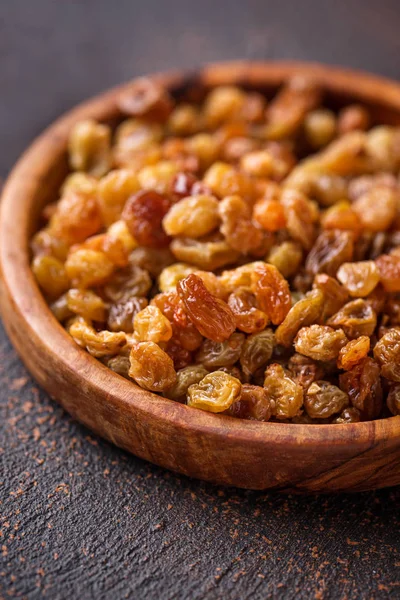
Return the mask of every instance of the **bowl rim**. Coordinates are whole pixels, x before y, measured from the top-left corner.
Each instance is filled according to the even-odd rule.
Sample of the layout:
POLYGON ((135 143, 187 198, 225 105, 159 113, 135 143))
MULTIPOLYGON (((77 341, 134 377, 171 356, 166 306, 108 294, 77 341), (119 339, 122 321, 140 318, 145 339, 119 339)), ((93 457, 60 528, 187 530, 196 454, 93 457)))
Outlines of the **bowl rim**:
MULTIPOLYGON (((0 216, 0 264, 1 296, 7 294, 28 335, 38 342, 43 343, 48 351, 54 355, 55 365, 66 372, 66 378, 74 373, 83 378, 92 391, 116 406, 124 406, 128 411, 133 408, 139 414, 165 421, 173 421, 175 425, 190 429, 200 435, 209 435, 262 444, 266 437, 273 436, 277 441, 294 443, 302 446, 329 445, 346 445, 371 439, 371 432, 375 443, 400 437, 400 416, 349 424, 320 424, 314 425, 285 423, 248 421, 198 410, 149 392, 113 372, 78 346, 53 316, 31 272, 28 238, 30 229, 28 209, 33 203, 38 189, 52 165, 65 154, 67 134, 73 124, 84 117, 105 121, 118 114, 116 99, 121 92, 129 88, 136 79, 95 96, 62 115, 33 142, 18 161, 7 178, 1 195, 0 216)), ((382 102, 400 113, 400 84, 388 79, 358 71, 313 63, 290 61, 261 62, 257 61, 231 61, 210 64, 195 70, 183 70, 149 75, 171 89, 198 76, 207 85, 230 83, 247 83, 255 87, 262 84, 277 85, 289 76, 300 73, 313 77, 333 93, 343 91, 348 95, 354 95, 360 101, 382 102)), ((6 331, 13 337, 5 317, 6 331)))

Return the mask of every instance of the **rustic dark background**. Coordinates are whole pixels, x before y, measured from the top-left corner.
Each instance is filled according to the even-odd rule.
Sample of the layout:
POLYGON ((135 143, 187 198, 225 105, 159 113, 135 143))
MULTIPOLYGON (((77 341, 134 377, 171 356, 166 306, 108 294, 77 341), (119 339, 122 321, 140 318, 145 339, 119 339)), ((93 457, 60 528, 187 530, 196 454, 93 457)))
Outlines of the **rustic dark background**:
MULTIPOLYGON (((175 599, 358 598, 367 599, 400 598, 400 489, 391 489, 351 496, 287 496, 222 489, 170 474, 114 448, 75 423, 42 392, 29 377, 1 329, 0 334, 0 598, 94 599, 175 599)), ((24 147, 54 118, 87 96, 139 74, 179 66, 191 67, 205 61, 240 58, 291 58, 316 60, 346 65, 400 78, 400 6, 398 0, 273 1, 267 0, 226 1, 96 0, 58 2, 50 0, 0 0, 0 178, 5 176, 24 147)))

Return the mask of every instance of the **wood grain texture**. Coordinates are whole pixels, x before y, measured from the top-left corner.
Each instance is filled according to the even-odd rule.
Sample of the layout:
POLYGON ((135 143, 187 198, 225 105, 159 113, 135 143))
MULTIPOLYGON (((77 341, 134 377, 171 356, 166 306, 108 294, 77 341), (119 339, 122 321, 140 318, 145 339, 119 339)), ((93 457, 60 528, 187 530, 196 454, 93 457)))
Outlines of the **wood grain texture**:
MULTIPOLYGON (((39 138, 17 164, 4 187, 0 223, 1 311, 9 336, 28 368, 41 385, 75 418, 103 437, 140 457, 177 472, 221 484, 260 490, 269 488, 302 491, 356 491, 400 484, 400 417, 356 424, 315 426, 248 422, 198 411, 149 393, 113 373, 78 347, 52 316, 33 279, 29 266, 28 240, 35 229, 39 210, 56 192, 65 174, 65 150, 67 137, 72 125, 84 117, 108 121, 119 117, 115 102, 122 89, 130 89, 128 84, 82 105, 58 121, 39 138)), ((290 75, 302 73, 317 80, 326 90, 328 101, 340 103, 352 99, 368 104, 376 118, 391 122, 400 122, 400 86, 390 81, 349 71, 299 63, 252 63, 243 61, 206 67, 195 73, 176 73, 154 76, 177 94, 187 89, 232 82, 270 92, 290 75)))

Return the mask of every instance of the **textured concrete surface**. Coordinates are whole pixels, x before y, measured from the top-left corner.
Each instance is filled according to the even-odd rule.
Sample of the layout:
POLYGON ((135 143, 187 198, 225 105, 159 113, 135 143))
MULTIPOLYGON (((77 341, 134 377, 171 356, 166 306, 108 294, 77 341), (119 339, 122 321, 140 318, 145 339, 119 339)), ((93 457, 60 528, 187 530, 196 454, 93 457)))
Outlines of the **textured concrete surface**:
MULTIPOLYGON (((75 423, 34 384, 0 328, 0 599, 15 598, 60 600, 81 599, 259 599, 274 598, 303 599, 400 598, 400 489, 391 489, 357 495, 300 497, 222 489, 171 474, 118 450, 75 423)), ((314 59, 367 69, 395 77, 400 75, 398 56, 400 15, 397 1, 354 0, 320 3, 309 0, 281 2, 250 0, 245 2, 129 1, 109 2, 105 0, 57 3, 50 0, 3 0, 0 5, 0 177, 4 177, 21 151, 53 118, 85 97, 139 73, 176 66, 191 66, 209 60, 245 57, 314 59)))

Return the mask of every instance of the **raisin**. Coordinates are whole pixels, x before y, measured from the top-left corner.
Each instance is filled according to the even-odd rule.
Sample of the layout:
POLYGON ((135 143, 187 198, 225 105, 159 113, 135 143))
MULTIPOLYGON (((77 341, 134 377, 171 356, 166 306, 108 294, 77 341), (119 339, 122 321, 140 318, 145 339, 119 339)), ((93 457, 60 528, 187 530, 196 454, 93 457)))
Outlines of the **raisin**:
POLYGON ((240 196, 226 196, 219 204, 218 210, 220 218, 222 222, 220 229, 229 246, 243 254, 248 254, 258 257, 266 254, 271 245, 271 237, 266 232, 251 221, 250 208, 240 196))
POLYGON ((114 265, 103 252, 87 249, 81 249, 74 252, 70 253, 65 264, 65 270, 74 287, 82 288, 86 288, 98 285, 102 285, 110 279, 114 270, 114 265))
POLYGON ((174 204, 163 219, 163 227, 167 234, 171 236, 189 236, 196 238, 203 236, 215 229, 219 223, 218 208, 218 202, 213 196, 201 195, 195 195, 183 199, 174 204))
POLYGON ((325 273, 333 277, 335 276, 337 271, 343 262, 350 262, 352 259, 354 246, 352 234, 346 231, 332 230, 328 230, 321 233, 308 254, 305 265, 308 273, 315 275, 318 273, 325 273))
POLYGON ((276 267, 283 276, 283 277, 288 278, 296 274, 298 271, 301 265, 303 257, 303 252, 299 244, 290 241, 286 241, 277 246, 273 246, 267 256, 266 261, 276 267))
POLYGON ((72 168, 77 171, 84 171, 95 177, 100 177, 108 171, 111 165, 110 139, 111 135, 110 128, 107 126, 88 119, 89 120, 79 121, 73 128, 68 139, 69 161, 72 168))
POLYGON ((128 379, 129 379, 129 374, 130 362, 128 357, 124 356, 115 356, 107 359, 106 363, 107 367, 116 373, 128 379))
POLYGON ((340 376, 340 388, 347 393, 350 399, 351 404, 360 411, 361 420, 370 420, 378 417, 382 408, 382 389, 380 377, 380 370, 378 364, 372 359, 368 357, 350 370, 340 376))
POLYGON ((204 183, 198 180, 192 173, 184 172, 178 172, 171 182, 171 187, 170 191, 175 200, 180 200, 189 196, 198 195, 205 195, 209 196, 212 194, 211 189, 207 187, 204 183))
POLYGON ((307 294, 304 298, 295 303, 286 316, 284 320, 277 329, 275 334, 277 343, 287 347, 291 346, 296 335, 301 327, 310 325, 318 320, 323 310, 324 298, 323 292, 319 289, 315 289, 307 294))
POLYGON ((88 237, 95 234, 100 230, 102 223, 98 203, 95 195, 74 191, 70 191, 58 202, 56 210, 51 219, 49 225, 49 233, 54 235, 60 238, 70 245, 74 243, 82 242, 88 237))
POLYGON ((78 345, 85 348, 89 353, 98 358, 109 355, 118 354, 126 343, 126 335, 122 332, 96 331, 88 322, 81 318, 77 318, 69 328, 69 333, 78 345))
POLYGON ((268 391, 265 388, 248 384, 243 384, 240 397, 228 410, 226 413, 233 417, 266 422, 270 419, 274 405, 270 398, 268 391))
POLYGON ((143 297, 133 297, 125 302, 113 304, 110 307, 107 323, 108 328, 112 331, 123 331, 127 333, 133 333, 133 319, 135 315, 146 307, 148 303, 147 299, 143 297))
POLYGON ((352 207, 359 217, 363 227, 367 230, 374 232, 384 231, 389 228, 396 216, 398 201, 398 193, 390 187, 386 186, 376 186, 362 195, 353 202, 352 207))
POLYGON ((400 329, 393 328, 383 335, 374 347, 374 357, 381 368, 382 375, 391 381, 400 382, 400 329))
POLYGON ((286 223, 285 211, 283 205, 277 200, 265 198, 258 201, 253 208, 253 218, 261 227, 267 231, 275 232, 285 227, 286 223))
POLYGON ((268 318, 263 312, 256 308, 255 296, 250 292, 245 289, 238 288, 238 290, 230 295, 228 299, 228 304, 235 316, 236 328, 247 333, 255 333, 264 330, 268 323, 268 318))
POLYGON ((400 257, 395 255, 382 255, 375 261, 380 275, 380 279, 385 291, 390 292, 400 292, 400 257))
POLYGON ((201 240, 188 238, 175 238, 172 242, 170 248, 172 252, 178 260, 195 265, 200 269, 211 270, 215 270, 219 268, 236 262, 240 254, 237 250, 235 250, 223 239, 205 239, 201 240))
POLYGON ((107 226, 119 220, 126 202, 130 196, 139 190, 139 183, 135 174, 131 171, 127 169, 118 169, 110 172, 100 180, 98 187, 98 203, 103 222, 107 226))
POLYGON ((212 190, 217 197, 222 198, 232 195, 238 195, 247 200, 252 198, 254 193, 254 186, 253 182, 249 176, 239 171, 229 164, 220 162, 216 162, 208 169, 203 178, 204 184, 212 190))
POLYGON ((203 342, 196 355, 196 362, 203 365, 208 369, 212 369, 222 367, 229 367, 233 365, 239 360, 245 339, 245 335, 238 333, 233 333, 230 338, 223 342, 217 342, 207 339, 203 342))
POLYGON ((145 296, 150 290, 152 283, 151 279, 147 271, 133 264, 129 264, 126 268, 118 270, 109 280, 103 289, 105 297, 109 300, 115 303, 125 302, 136 296, 145 296))
POLYGON ((352 104, 345 107, 339 112, 338 121, 338 130, 341 135, 355 130, 367 130, 370 124, 370 116, 368 110, 360 104, 352 104))
POLYGON ((149 341, 157 343, 169 341, 172 336, 172 327, 169 321, 156 306, 150 305, 145 308, 136 314, 133 322, 134 326, 135 338, 139 341, 149 341))
POLYGON ((278 364, 272 364, 267 369, 265 375, 264 385, 269 395, 270 399, 274 402, 273 413, 277 419, 285 419, 295 417, 299 412, 303 404, 303 388, 291 378, 282 366, 278 364))
POLYGON ((334 229, 352 232, 355 238, 357 238, 361 232, 362 228, 362 223, 357 213, 356 213, 348 202, 342 201, 330 207, 324 214, 321 219, 322 225, 324 229, 334 229))
POLYGON ((55 299, 62 295, 69 287, 69 278, 65 268, 62 262, 56 258, 51 256, 38 256, 33 260, 32 267, 33 272, 40 287, 47 296, 51 299, 55 299))
POLYGON ((353 339, 363 336, 371 336, 375 329, 377 322, 376 314, 369 303, 362 299, 356 299, 344 305, 343 308, 329 318, 326 324, 334 328, 341 328, 345 333, 348 338, 353 339))
POLYGON ((223 412, 229 408, 235 402, 240 398, 241 390, 241 384, 239 380, 226 373, 220 371, 216 371, 205 376, 199 383, 193 384, 188 388, 187 402, 188 406, 215 413, 223 412))
POLYGON ((72 312, 81 316, 90 321, 105 322, 106 318, 106 307, 104 301, 96 294, 92 291, 88 290, 69 289, 66 296, 68 309, 72 312))
POLYGON ((351 369, 364 359, 368 355, 370 348, 370 338, 367 336, 360 336, 360 337, 349 342, 340 350, 337 363, 338 368, 346 371, 351 369))
POLYGON ((235 318, 233 313, 229 306, 222 300, 210 294, 200 277, 191 274, 179 282, 177 286, 177 291, 185 306, 185 310, 202 335, 213 341, 221 342, 229 338, 235 329, 235 318))
POLYGON ((270 329, 265 329, 264 331, 250 335, 246 339, 243 346, 240 358, 240 363, 245 375, 253 375, 259 369, 265 367, 271 358, 275 343, 274 332, 270 329))
POLYGON ((324 295, 324 302, 323 311, 321 319, 323 322, 329 317, 336 313, 347 301, 349 298, 348 292, 337 281, 337 280, 325 274, 320 274, 315 276, 313 287, 315 289, 320 289, 324 295))
POLYGON ((188 389, 191 385, 199 383, 209 372, 202 366, 198 365, 192 365, 182 368, 177 371, 177 379, 173 386, 163 391, 163 395, 169 399, 184 403, 186 399, 188 389))
POLYGON ((304 131, 307 141, 313 149, 318 149, 323 147, 330 143, 335 136, 337 127, 336 118, 332 111, 325 109, 317 109, 307 114, 304 120, 304 131))
POLYGON ((170 239, 163 229, 162 224, 163 219, 170 207, 170 201, 164 196, 155 191, 149 190, 142 190, 128 199, 124 207, 122 214, 122 219, 125 220, 131 233, 140 245, 158 248, 166 247, 169 243, 170 239))
POLYGON ((336 386, 326 381, 320 380, 312 383, 306 393, 304 401, 304 406, 307 413, 311 418, 319 418, 326 419, 337 413, 341 412, 349 403, 348 395, 336 386))
POLYGON ((286 227, 291 237, 302 245, 306 250, 310 250, 314 243, 316 236, 316 219, 315 208, 307 197, 293 189, 285 189, 282 195, 282 202, 285 211, 286 227))
POLYGON ((287 137, 295 133, 300 126, 307 113, 318 106, 321 96, 321 92, 317 85, 312 81, 302 76, 298 76, 292 78, 278 93, 272 101, 267 109, 267 123, 265 135, 270 139, 279 139, 287 137))
POLYGON ((380 278, 377 266, 374 261, 361 261, 359 262, 342 264, 337 273, 337 278, 348 291, 351 296, 356 297, 364 297, 369 295, 374 289, 379 282, 380 278))
POLYGON ((393 384, 390 388, 387 400, 387 405, 391 413, 396 416, 400 414, 400 384, 393 384))
POLYGON ((294 341, 296 351, 315 360, 326 362, 330 360, 336 359, 341 348, 348 342, 345 334, 342 329, 335 330, 328 326, 314 325, 300 329, 294 341))
POLYGON ((295 379, 305 390, 315 381, 322 378, 324 374, 324 370, 319 363, 301 354, 296 353, 288 360, 288 369, 295 379))
POLYGON ((178 339, 171 338, 167 344, 165 350, 172 359, 174 364, 174 369, 178 370, 188 366, 193 362, 193 356, 191 351, 183 347, 181 343, 178 339))
POLYGON ((251 276, 252 288, 257 300, 258 307, 264 312, 274 325, 279 325, 285 318, 291 307, 291 299, 288 282, 284 278, 274 266, 269 264, 262 264, 257 266, 251 276))
POLYGON ((161 392, 171 387, 176 381, 177 376, 174 367, 173 362, 169 355, 155 343, 150 341, 137 343, 133 345, 130 353, 130 363, 129 376, 133 379, 144 389, 159 392, 161 392))
POLYGON ((131 116, 139 116, 154 121, 165 122, 172 110, 173 106, 173 102, 165 88, 148 78, 140 78, 135 81, 127 90, 120 94, 117 100, 118 108, 124 113, 131 116))
POLYGON ((129 260, 130 264, 137 266, 146 271, 153 277, 158 277, 164 268, 171 265, 174 261, 173 255, 166 249, 160 249, 145 247, 137 247, 130 253, 129 260))
POLYGON ((343 410, 338 417, 335 418, 332 422, 337 424, 350 423, 356 423, 361 421, 360 411, 356 408, 352 407, 348 407, 343 410))

